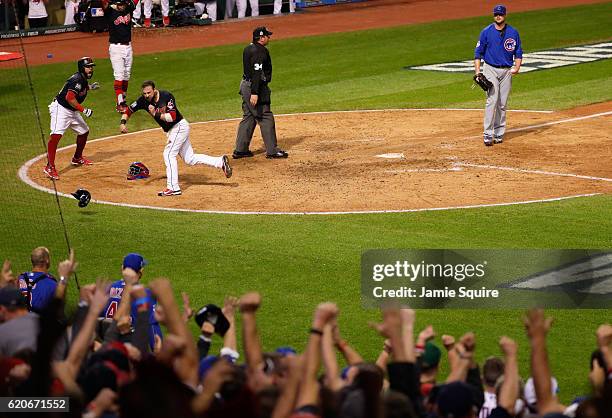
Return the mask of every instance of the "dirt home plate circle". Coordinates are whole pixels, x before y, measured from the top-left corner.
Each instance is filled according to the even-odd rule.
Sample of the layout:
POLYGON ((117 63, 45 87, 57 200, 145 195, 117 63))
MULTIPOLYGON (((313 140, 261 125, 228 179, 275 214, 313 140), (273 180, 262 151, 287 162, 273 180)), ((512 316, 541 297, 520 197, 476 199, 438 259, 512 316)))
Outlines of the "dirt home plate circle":
MULTIPOLYGON (((265 158, 262 140, 257 129, 251 148, 256 156, 232 161, 234 176, 228 180, 215 170, 180 165, 183 196, 159 198, 157 192, 165 183, 165 168, 161 157, 166 138, 160 128, 103 138, 87 143, 88 155, 96 164, 86 167, 70 166, 71 146, 58 151, 57 166, 61 180, 56 183, 59 192, 67 194, 79 187, 86 187, 92 194, 92 202, 168 209, 242 213, 335 213, 424 210, 533 202, 612 192, 612 168, 601 161, 610 161, 612 102, 560 112, 536 111, 510 111, 508 118, 510 127, 503 144, 485 148, 482 144, 482 109, 409 109, 370 111, 325 112, 277 116, 278 143, 291 154, 287 160, 269 160, 265 158), (126 170, 133 161, 142 161, 150 169, 151 177, 144 180, 126 181, 126 170)), ((210 154, 231 154, 234 143, 237 119, 192 123, 191 137, 194 147, 210 154)), ((52 192, 53 186, 43 173, 45 159, 43 154, 26 163, 20 171, 20 177, 35 188, 52 192)))

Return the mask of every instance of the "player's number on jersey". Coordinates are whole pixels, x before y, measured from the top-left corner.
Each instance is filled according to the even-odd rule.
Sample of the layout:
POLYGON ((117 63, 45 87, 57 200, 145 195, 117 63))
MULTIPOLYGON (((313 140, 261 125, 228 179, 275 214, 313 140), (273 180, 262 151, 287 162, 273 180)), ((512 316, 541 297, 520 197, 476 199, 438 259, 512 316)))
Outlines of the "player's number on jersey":
POLYGON ((116 301, 111 301, 105 315, 106 318, 113 318, 115 313, 116 313, 118 305, 118 302, 116 301))

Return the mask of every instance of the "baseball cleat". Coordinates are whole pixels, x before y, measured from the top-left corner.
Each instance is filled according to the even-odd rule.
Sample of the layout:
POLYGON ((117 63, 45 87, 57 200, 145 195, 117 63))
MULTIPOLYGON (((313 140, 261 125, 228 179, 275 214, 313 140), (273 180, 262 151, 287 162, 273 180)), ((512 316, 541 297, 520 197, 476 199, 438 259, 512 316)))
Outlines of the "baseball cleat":
POLYGON ((142 27, 142 26, 138 21, 137 19, 133 18, 132 17, 132 21, 133 27, 138 28, 142 27))
POLYGON ((85 157, 81 156, 83 157, 77 158, 72 157, 71 164, 75 166, 88 165, 93 165, 93 161, 90 160, 85 157))
POLYGON ((149 28, 154 27, 151 22, 151 18, 145 18, 144 21, 144 26, 145 28, 149 28))
POLYGON ((250 150, 244 151, 235 151, 237 150, 233 151, 232 157, 233 159, 237 159, 244 158, 253 157, 254 155, 250 150))
POLYGON ((503 137, 501 136, 495 136, 493 141, 495 145, 496 144, 501 144, 503 141, 503 137))
POLYGON ((158 192, 158 196, 175 196, 180 195, 182 194, 181 190, 177 190, 165 189, 165 190, 158 192))
POLYGON ((59 176, 55 166, 51 165, 46 165, 43 171, 50 179, 56 180, 59 180, 59 176))
POLYGON ((232 169, 229 163, 229 160, 227 156, 223 154, 222 159, 222 169, 224 173, 226 178, 230 178, 232 175, 232 169))
POLYGON ((163 16, 162 22, 163 20, 163 25, 164 27, 168 27, 170 24, 170 20, 169 16, 163 16))
POLYGON ((288 158, 288 153, 282 150, 279 150, 273 154, 268 154, 267 153, 266 158, 271 159, 277 159, 288 158))
POLYGON ((484 144, 487 146, 492 146, 493 144, 493 138, 489 136, 484 136, 484 144))

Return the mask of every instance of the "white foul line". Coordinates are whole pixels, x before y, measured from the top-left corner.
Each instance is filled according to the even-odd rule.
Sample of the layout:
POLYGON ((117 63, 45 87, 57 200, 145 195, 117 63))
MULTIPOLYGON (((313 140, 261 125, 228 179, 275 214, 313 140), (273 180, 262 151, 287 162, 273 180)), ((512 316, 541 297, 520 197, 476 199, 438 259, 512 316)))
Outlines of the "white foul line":
POLYGON ((455 165, 459 166, 481 168, 501 170, 535 174, 554 176, 570 177, 591 180, 601 181, 612 182, 612 178, 598 177, 566 173, 551 172, 547 171, 537 170, 523 169, 519 168, 511 167, 488 165, 474 164, 468 163, 456 162, 455 165))
POLYGON ((561 120, 557 121, 548 122, 524 127, 511 129, 510 129, 505 132, 516 132, 528 130, 535 129, 542 127, 554 125, 556 124, 567 123, 588 119, 603 116, 612 115, 612 111, 607 111, 609 112, 604 112, 590 115, 561 120))

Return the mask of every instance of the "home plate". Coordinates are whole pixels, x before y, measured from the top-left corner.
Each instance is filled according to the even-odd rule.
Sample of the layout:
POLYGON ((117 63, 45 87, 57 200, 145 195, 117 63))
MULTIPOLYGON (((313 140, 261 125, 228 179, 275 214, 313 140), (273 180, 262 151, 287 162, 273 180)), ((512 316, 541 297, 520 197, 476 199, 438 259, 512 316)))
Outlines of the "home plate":
POLYGON ((384 154, 376 155, 376 157, 384 158, 389 159, 404 159, 405 157, 403 153, 388 153, 384 154))

